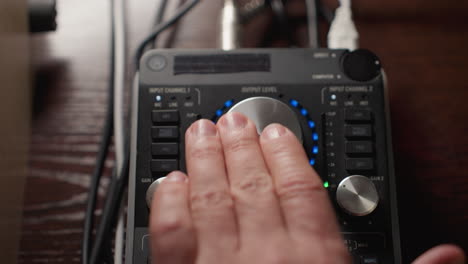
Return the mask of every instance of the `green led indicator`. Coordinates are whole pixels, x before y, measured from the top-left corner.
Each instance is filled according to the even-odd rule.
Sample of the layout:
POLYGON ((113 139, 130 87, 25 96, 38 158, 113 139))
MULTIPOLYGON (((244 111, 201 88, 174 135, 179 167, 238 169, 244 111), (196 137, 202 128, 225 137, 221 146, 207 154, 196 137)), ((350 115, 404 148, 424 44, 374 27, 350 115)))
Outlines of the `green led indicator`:
POLYGON ((329 182, 327 181, 326 180, 323 184, 324 187, 327 188, 329 187, 329 182))

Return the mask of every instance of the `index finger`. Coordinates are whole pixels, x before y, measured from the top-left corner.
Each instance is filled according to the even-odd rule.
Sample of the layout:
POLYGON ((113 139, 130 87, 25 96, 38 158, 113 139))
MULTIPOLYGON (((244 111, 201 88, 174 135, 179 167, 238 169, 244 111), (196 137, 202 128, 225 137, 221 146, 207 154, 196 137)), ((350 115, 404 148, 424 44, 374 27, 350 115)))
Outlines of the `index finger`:
POLYGON ((300 238, 315 237, 313 236, 326 237, 334 236, 339 239, 340 238, 338 226, 336 222, 336 218, 326 191, 320 178, 310 165, 303 148, 293 133, 283 126, 276 124, 272 124, 265 128, 261 136, 261 145, 263 154, 273 178, 275 187, 286 223, 289 233, 294 236, 300 238))

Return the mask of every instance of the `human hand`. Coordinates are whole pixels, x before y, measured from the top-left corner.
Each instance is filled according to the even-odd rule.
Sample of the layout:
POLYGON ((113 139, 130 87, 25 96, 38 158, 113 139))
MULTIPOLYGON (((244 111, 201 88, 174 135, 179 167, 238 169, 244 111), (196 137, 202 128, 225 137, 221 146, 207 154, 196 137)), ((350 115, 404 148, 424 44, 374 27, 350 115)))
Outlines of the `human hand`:
MULTIPOLYGON (((261 264, 284 263, 292 264, 301 263, 330 263, 334 264, 351 263, 351 259, 344 245, 328 195, 319 177, 309 164, 303 148, 292 132, 278 124, 270 125, 258 136, 254 123, 240 113, 231 113, 222 117, 216 125, 207 120, 196 121, 186 132, 186 158, 188 177, 183 172, 172 172, 160 185, 154 196, 151 211, 150 224, 152 257, 160 264, 185 264, 252 263, 261 264)), ((450 264, 464 255, 452 247, 448 246, 426 254, 414 264, 450 264)))
POLYGON ((291 132, 284 127, 276 124, 268 126, 259 138, 254 123, 238 112, 222 116, 217 125, 207 120, 201 120, 193 124, 186 132, 186 151, 188 178, 181 172, 173 172, 160 184, 153 200, 150 225, 152 241, 153 257, 160 263, 201 263, 205 264, 216 263, 334 263, 350 263, 348 253, 340 236, 338 226, 326 192, 318 176, 313 170, 308 162, 302 146, 291 132))

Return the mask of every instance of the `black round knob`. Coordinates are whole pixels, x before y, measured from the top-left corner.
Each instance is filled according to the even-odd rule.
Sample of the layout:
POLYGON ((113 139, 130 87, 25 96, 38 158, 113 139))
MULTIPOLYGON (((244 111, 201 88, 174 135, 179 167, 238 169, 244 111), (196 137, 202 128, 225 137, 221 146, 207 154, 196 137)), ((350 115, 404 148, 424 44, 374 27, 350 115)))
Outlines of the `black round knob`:
POLYGON ((344 54, 342 61, 342 67, 344 72, 347 77, 353 80, 363 82, 370 81, 372 80, 381 74, 381 64, 378 57, 373 53, 368 50, 363 49, 359 49, 354 51, 350 52, 344 54))

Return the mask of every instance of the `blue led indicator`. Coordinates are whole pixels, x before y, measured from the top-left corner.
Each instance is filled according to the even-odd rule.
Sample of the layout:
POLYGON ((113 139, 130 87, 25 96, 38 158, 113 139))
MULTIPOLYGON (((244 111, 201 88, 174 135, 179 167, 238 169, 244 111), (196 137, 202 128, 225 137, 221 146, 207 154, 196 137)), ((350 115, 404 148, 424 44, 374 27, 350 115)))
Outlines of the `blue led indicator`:
POLYGON ((158 95, 155 97, 155 99, 158 103, 159 102, 162 100, 162 96, 158 95))
POLYGON ((228 108, 232 106, 233 104, 233 100, 229 100, 225 102, 224 105, 227 109, 228 108))
POLYGON ((319 149, 318 150, 318 146, 314 146, 312 150, 313 154, 317 154, 319 149))
POLYGON ((216 114, 219 118, 223 113, 224 112, 220 109, 219 108, 216 112, 216 114))
POLYGON ((299 102, 293 99, 292 100, 291 98, 290 103, 293 107, 298 107, 299 103, 299 102))
POLYGON ((318 134, 317 133, 313 133, 312 137, 314 141, 318 141, 318 134))
POLYGON ((310 159, 310 163, 309 161, 310 165, 313 165, 311 166, 315 165, 315 159, 310 159))
POLYGON ((307 110, 303 108, 302 110, 301 108, 301 113, 304 117, 305 116, 309 113, 308 112, 307 110))
POLYGON ((314 128, 315 127, 315 123, 313 121, 309 120, 308 123, 308 124, 310 128, 314 128))

